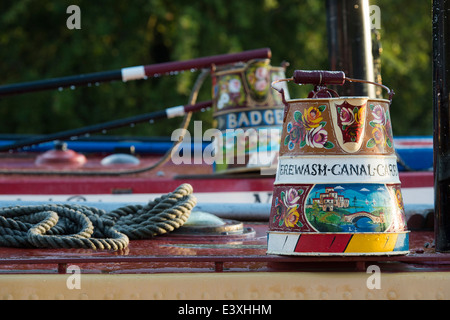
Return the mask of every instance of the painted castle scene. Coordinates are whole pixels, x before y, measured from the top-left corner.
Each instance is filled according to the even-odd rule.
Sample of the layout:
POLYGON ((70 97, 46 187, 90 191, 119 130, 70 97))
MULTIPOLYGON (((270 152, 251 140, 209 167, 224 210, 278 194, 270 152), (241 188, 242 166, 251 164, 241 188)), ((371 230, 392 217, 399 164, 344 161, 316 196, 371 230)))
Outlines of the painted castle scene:
POLYGON ((316 185, 309 194, 305 204, 305 213, 308 220, 319 232, 383 232, 389 227, 391 218, 395 212, 395 205, 385 185, 379 184, 367 185, 369 184, 344 184, 340 185, 316 185))

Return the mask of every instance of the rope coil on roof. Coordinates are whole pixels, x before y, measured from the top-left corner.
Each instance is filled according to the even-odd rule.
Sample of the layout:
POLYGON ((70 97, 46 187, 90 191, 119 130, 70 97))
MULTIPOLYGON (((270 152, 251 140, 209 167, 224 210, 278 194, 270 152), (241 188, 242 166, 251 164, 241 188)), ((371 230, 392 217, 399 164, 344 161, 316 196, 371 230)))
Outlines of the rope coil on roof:
POLYGON ((0 246, 9 247, 68 248, 78 248, 100 250, 122 250, 128 246, 129 240, 148 239, 174 230, 182 226, 187 220, 197 201, 193 194, 192 186, 188 184, 182 184, 174 191, 153 200, 144 206, 140 205, 131 205, 116 209, 110 212, 101 209, 75 204, 48 204, 33 206, 19 206, 0 208, 0 246))

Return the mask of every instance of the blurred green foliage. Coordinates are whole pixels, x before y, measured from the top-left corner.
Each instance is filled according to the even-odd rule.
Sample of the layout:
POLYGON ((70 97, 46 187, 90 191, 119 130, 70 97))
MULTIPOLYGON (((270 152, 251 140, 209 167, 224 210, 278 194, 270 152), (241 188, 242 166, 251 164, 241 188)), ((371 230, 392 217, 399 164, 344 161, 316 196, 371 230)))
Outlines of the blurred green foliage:
MULTIPOLYGON (((289 77, 295 69, 329 69, 328 58, 325 1, 309 0, 265 0, 257 1, 227 0, 136 0, 132 1, 44 0, 3 0, 0 4, 0 84, 6 84, 118 69, 131 66, 181 60, 266 47, 272 50, 272 65, 277 66, 287 60, 290 64, 286 72, 289 77), (77 4, 81 10, 81 30, 69 30, 66 26, 67 6, 77 4)), ((104 83, 97 86, 33 93, 7 97, 0 100, 0 133, 45 134, 149 112, 186 103, 198 73, 189 72, 137 81, 104 83)), ((381 8, 382 82, 396 91, 391 111, 395 135, 428 135, 432 133, 431 29, 431 1, 394 1, 380 0, 371 2, 381 8)), ((171 119, 152 124, 142 124, 135 127, 115 130, 114 134, 157 136, 167 136, 180 125, 182 119, 171 119)), ((211 100, 211 84, 209 78, 202 87, 197 101, 211 100)), ((204 130, 212 124, 212 111, 194 114, 194 120, 204 120, 204 130)), ((289 85, 291 97, 299 98, 306 96, 305 88, 289 85)))

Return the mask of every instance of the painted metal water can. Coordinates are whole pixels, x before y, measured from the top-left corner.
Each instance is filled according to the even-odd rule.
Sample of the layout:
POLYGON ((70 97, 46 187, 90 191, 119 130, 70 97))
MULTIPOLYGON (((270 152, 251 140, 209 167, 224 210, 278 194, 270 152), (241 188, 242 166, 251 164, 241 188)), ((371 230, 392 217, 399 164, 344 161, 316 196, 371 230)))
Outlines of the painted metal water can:
MULTIPOLYGON (((216 140, 216 148, 222 155, 215 158, 214 171, 218 173, 253 171, 272 168, 274 173, 276 168, 279 149, 284 106, 281 98, 281 94, 271 89, 271 82, 285 78, 286 63, 279 67, 270 66, 270 59, 259 59, 231 65, 216 70, 212 73, 214 118, 218 128, 222 133, 222 140, 216 140)), ((285 95, 288 95, 287 87, 284 85, 285 95)))
POLYGON ((283 94, 283 89, 277 86, 280 82, 293 81, 298 84, 314 84, 315 88, 306 99, 284 100, 285 106, 279 158, 273 192, 273 199, 270 216, 268 238, 268 253, 283 255, 391 255, 408 253, 409 241, 393 139, 389 109, 393 93, 385 86, 371 82, 346 78, 343 72, 296 70, 292 78, 275 81, 271 86, 283 94), (327 88, 327 84, 342 85, 346 82, 365 82, 381 86, 389 91, 389 100, 364 97, 339 97, 335 91, 327 88))

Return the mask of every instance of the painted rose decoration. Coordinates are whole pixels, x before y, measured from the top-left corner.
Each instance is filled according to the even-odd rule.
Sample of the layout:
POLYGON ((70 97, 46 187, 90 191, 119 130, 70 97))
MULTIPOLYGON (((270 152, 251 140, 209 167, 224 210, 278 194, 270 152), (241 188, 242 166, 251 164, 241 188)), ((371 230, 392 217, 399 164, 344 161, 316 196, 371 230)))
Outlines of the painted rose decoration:
POLYGON ((300 196, 304 193, 304 189, 298 189, 290 188, 288 191, 281 191, 280 198, 276 197, 274 205, 275 213, 273 216, 273 220, 272 222, 280 227, 285 226, 289 228, 300 227, 304 225, 299 221, 300 215, 298 211, 299 206, 298 201, 300 200, 300 196))
POLYGON ((292 188, 285 193, 282 192, 282 199, 286 207, 289 207, 296 206, 298 201, 300 198, 299 192, 292 188))
POLYGON ((312 129, 308 135, 306 137, 306 145, 307 145, 314 148, 320 148, 324 147, 327 143, 328 137, 328 133, 322 128, 324 127, 319 127, 312 129))
POLYGON ((270 81, 269 66, 266 61, 260 61, 249 64, 249 65, 245 72, 246 81, 250 89, 249 93, 255 100, 261 102, 265 100, 269 92, 270 86, 270 81))
POLYGON ((320 107, 313 106, 304 109, 303 114, 298 110, 294 112, 294 122, 288 122, 286 129, 288 134, 285 138, 284 145, 287 145, 289 150, 293 150, 297 143, 301 149, 306 145, 313 148, 322 148, 329 149, 334 148, 334 144, 328 141, 328 133, 325 129, 327 122, 323 120, 322 112, 326 109, 325 105, 318 106, 320 107))
POLYGON ((321 108, 322 110, 314 106, 312 106, 304 111, 304 113, 302 116, 302 121, 304 124, 306 128, 311 129, 316 128, 320 125, 323 120, 322 111, 326 108, 321 108))
POLYGON ((348 126, 354 123, 355 121, 355 117, 353 111, 350 109, 352 108, 341 108, 341 111, 339 115, 341 122, 342 125, 344 126, 348 126))
POLYGON ((342 132, 343 140, 345 142, 358 142, 362 134, 364 126, 364 122, 366 110, 366 105, 356 106, 351 105, 347 102, 345 102, 337 107, 338 119, 338 124, 342 132))
POLYGON ((217 109, 220 110, 224 109, 238 105, 244 105, 245 101, 244 87, 243 86, 239 75, 233 75, 228 75, 220 78, 214 90, 215 90, 214 94, 217 98, 217 109))
POLYGON ((371 112, 374 119, 368 124, 373 128, 372 133, 373 137, 367 141, 367 148, 372 148, 376 146, 380 146, 383 147, 387 146, 391 148, 393 147, 393 136, 391 123, 388 111, 384 109, 381 105, 377 104, 378 105, 370 105, 371 112))

